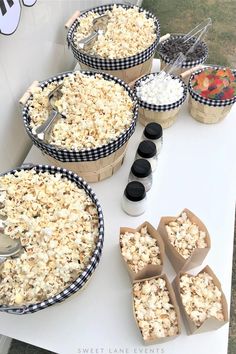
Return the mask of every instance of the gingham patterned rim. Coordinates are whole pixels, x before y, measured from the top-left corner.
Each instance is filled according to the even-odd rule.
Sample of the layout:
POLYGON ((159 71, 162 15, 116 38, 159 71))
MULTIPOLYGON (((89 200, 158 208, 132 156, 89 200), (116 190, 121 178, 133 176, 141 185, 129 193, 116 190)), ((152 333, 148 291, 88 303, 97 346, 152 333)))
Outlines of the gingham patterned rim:
MULTIPOLYGON (((94 161, 107 156, 113 153, 120 148, 127 142, 134 132, 137 120, 138 114, 138 108, 137 101, 136 97, 131 89, 125 82, 120 79, 105 73, 99 72, 85 71, 81 71, 81 73, 91 76, 99 74, 103 76, 104 79, 114 81, 124 87, 133 101, 134 102, 133 117, 132 121, 128 129, 121 134, 116 140, 112 141, 106 145, 101 146, 96 148, 90 148, 79 150, 71 150, 63 149, 59 147, 52 145, 48 144, 37 139, 35 135, 32 132, 32 130, 29 124, 30 122, 29 109, 26 102, 22 112, 23 120, 26 130, 35 145, 42 151, 48 155, 60 161, 65 162, 73 162, 90 161, 94 161)), ((49 84, 56 81, 58 82, 62 79, 68 76, 73 71, 62 73, 47 80, 40 83, 40 87, 45 88, 49 84)))
MULTIPOLYGON (((222 107, 234 104, 236 101, 236 96, 232 97, 234 98, 224 100, 220 100, 208 99, 203 97, 195 91, 194 90, 192 86, 192 80, 195 75, 198 74, 203 71, 207 68, 219 69, 223 69, 224 67, 215 65, 217 66, 207 66, 196 71, 190 76, 188 87, 189 92, 192 98, 197 101, 203 104, 210 106, 218 107, 222 107)), ((232 70, 232 71, 236 78, 236 70, 232 70)))
MULTIPOLYGON (((159 112, 168 111, 176 108, 183 104, 187 96, 187 92, 188 92, 186 84, 184 82, 181 77, 172 75, 170 75, 174 78, 180 81, 183 88, 183 96, 177 101, 171 104, 161 105, 150 104, 140 99, 139 99, 138 95, 137 97, 139 106, 143 108, 159 112)), ((149 76, 158 75, 158 73, 152 73, 154 74, 149 74, 142 77, 138 80, 136 82, 134 86, 134 91, 136 95, 137 95, 137 88, 140 86, 141 82, 146 81, 146 80, 149 76)))
MULTIPOLYGON (((92 11, 101 15, 107 10, 111 10, 114 4, 107 4, 109 5, 104 5, 90 9, 82 13, 80 17, 74 21, 68 32, 67 36, 67 40, 68 44, 71 48, 75 58, 79 61, 93 68, 100 70, 120 70, 127 69, 134 66, 138 65, 148 60, 154 53, 157 47, 159 41, 160 35, 160 27, 159 20, 151 13, 143 8, 139 8, 139 12, 145 12, 147 17, 151 18, 155 21, 157 38, 150 47, 138 54, 126 58, 114 59, 110 59, 98 57, 93 56, 85 53, 77 48, 73 40, 75 30, 76 30, 79 25, 79 18, 86 16, 89 11, 92 11)), ((131 8, 135 7, 134 5, 116 4, 125 8, 131 8)))
POLYGON ((78 187, 84 189, 87 194, 95 204, 97 208, 98 215, 99 221, 99 235, 96 247, 89 263, 82 273, 71 285, 66 288, 60 293, 44 301, 34 304, 29 305, 22 307, 16 308, 9 310, 4 309, 4 306, 0 306, 0 312, 5 312, 20 315, 33 313, 51 306, 61 302, 65 300, 84 286, 91 276, 95 270, 99 262, 101 257, 104 239, 104 222, 102 210, 96 195, 92 189, 83 179, 73 172, 62 168, 46 165, 29 165, 29 167, 23 165, 23 166, 12 170, 5 173, 11 173, 13 174, 17 171, 24 170, 28 170, 34 168, 38 172, 44 172, 46 171, 52 174, 61 173, 63 177, 68 179, 73 182, 75 182, 78 187))
MULTIPOLYGON (((202 41, 200 41, 199 44, 201 44, 205 52, 204 56, 196 60, 188 60, 183 62, 181 66, 183 68, 191 68, 195 66, 203 63, 207 60, 208 56, 208 48, 206 43, 202 41)), ((158 52, 160 56, 161 59, 167 64, 171 62, 171 60, 168 56, 168 55, 162 53, 162 49, 165 43, 166 44, 170 39, 176 39, 184 36, 184 34, 172 34, 170 38, 166 39, 166 40, 159 44, 158 48, 158 52)))

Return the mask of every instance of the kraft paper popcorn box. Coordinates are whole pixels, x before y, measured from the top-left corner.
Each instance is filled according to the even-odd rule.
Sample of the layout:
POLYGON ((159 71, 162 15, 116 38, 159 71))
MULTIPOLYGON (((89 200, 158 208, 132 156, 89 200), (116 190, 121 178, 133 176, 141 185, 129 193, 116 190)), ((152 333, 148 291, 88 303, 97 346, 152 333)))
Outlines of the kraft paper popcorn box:
POLYGON ((172 284, 175 291, 177 300, 185 323, 186 329, 188 334, 196 334, 205 332, 215 330, 221 327, 229 321, 228 314, 228 308, 226 299, 221 287, 221 283, 220 282, 210 267, 206 265, 196 276, 188 273, 181 272, 177 275, 172 284), (207 277, 205 281, 203 280, 194 281, 195 295, 191 298, 189 294, 189 285, 188 279, 196 280, 199 275, 207 277), (196 303, 199 307, 195 306, 196 303), (209 282, 209 276, 211 277, 209 282), (208 284, 205 282, 208 281, 208 284))
POLYGON ((138 227, 136 229, 124 227, 120 227, 120 235, 119 242, 121 255, 130 277, 132 281, 147 278, 161 274, 162 272, 164 260, 164 245, 162 240, 156 229, 152 225, 146 221, 138 227), (143 240, 144 237, 147 240, 143 240), (136 263, 133 263, 134 259, 136 263))
POLYGON ((160 344, 176 338, 181 332, 180 319, 180 314, 179 309, 174 292, 171 285, 168 280, 167 276, 164 274, 159 276, 149 278, 137 281, 134 281, 133 288, 133 297, 132 301, 133 305, 133 313, 137 326, 141 333, 143 340, 146 345, 160 344), (159 309, 160 314, 157 313, 159 309), (156 294, 156 300, 154 299, 156 294))
POLYGON ((200 219, 188 209, 184 209, 178 217, 162 217, 157 230, 164 242, 166 253, 177 274, 181 270, 188 270, 201 265, 209 251, 211 246, 210 236, 206 227, 200 219), (168 232, 172 232, 171 236, 172 242, 171 241, 168 232), (175 232, 179 236, 177 240, 175 232), (187 219, 181 221, 182 218, 187 219))

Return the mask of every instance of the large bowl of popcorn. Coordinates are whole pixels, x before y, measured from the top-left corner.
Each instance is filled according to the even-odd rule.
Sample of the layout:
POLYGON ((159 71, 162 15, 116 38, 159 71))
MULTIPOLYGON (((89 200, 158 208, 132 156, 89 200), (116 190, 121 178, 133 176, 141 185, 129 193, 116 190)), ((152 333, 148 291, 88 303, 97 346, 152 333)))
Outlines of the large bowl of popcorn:
POLYGON ((75 58, 77 59, 83 69, 93 69, 105 71, 122 79, 128 83, 145 74, 150 73, 154 54, 158 44, 160 36, 160 27, 158 19, 152 13, 137 6, 121 4, 110 4, 93 8, 82 13, 74 21, 69 28, 67 36, 67 40, 75 58), (99 36, 92 47, 89 51, 81 50, 78 45, 80 41, 90 34, 93 30, 92 21, 97 17, 106 13, 109 17, 108 24, 105 33, 99 36))
POLYGON ((176 120, 179 112, 187 96, 187 87, 181 77, 168 74, 163 72, 159 73, 153 73, 142 77, 135 82, 134 91, 137 96, 139 107, 139 122, 145 126, 151 122, 155 122, 159 124, 164 128, 170 127, 176 120))
POLYGON ((84 287, 99 263, 103 247, 104 233, 104 224, 102 210, 97 198, 90 186, 80 177, 72 172, 61 168, 45 165, 32 165, 18 168, 0 175, 1 197, 1 216, 4 220, 3 225, 5 234, 14 239, 19 238, 25 251, 16 258, 9 258, 0 265, 0 311, 15 314, 29 314, 46 308, 63 301, 84 287))
POLYGON ((189 110, 192 117, 201 123, 210 124, 218 123, 224 119, 230 111, 236 101, 236 70, 219 66, 208 66, 192 73, 189 82, 188 87, 190 95, 189 100, 189 110))
POLYGON ((136 97, 130 87, 121 80, 105 73, 85 72, 78 72, 63 73, 42 82, 32 90, 30 96, 23 107, 23 119, 26 130, 33 142, 45 155, 49 163, 55 165, 70 169, 82 176, 87 182, 96 182, 113 175, 123 162, 128 142, 135 129, 138 112, 136 97), (56 101, 57 109, 66 117, 58 120, 54 125, 46 141, 38 139, 35 133, 37 128, 48 118, 51 109, 48 96, 59 84, 63 85, 61 89, 62 97, 56 101))

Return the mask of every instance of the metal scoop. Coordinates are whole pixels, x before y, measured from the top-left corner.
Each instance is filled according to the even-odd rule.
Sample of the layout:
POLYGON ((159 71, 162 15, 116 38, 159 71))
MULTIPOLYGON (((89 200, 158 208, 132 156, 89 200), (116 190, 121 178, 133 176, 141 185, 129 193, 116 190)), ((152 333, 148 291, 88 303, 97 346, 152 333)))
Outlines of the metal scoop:
POLYGON ((66 118, 63 114, 58 111, 58 109, 55 104, 55 101, 61 98, 62 96, 61 88, 64 84, 61 84, 51 92, 48 97, 52 110, 48 118, 42 125, 37 128, 36 129, 36 135, 39 140, 45 140, 47 135, 58 117, 66 118))
POLYGON ((211 18, 207 18, 207 19, 203 21, 183 37, 183 43, 185 43, 189 41, 191 39, 196 37, 195 41, 186 54, 186 55, 193 52, 197 44, 200 40, 207 32, 209 28, 212 24, 212 22, 211 18), (197 34, 198 36, 196 39, 197 34))
POLYGON ((0 232, 0 264, 4 262, 8 257, 16 257, 20 255, 24 250, 21 244, 20 239, 12 239, 8 236, 6 235, 2 232, 0 232))
POLYGON ((78 47, 81 49, 85 51, 89 51, 93 46, 98 36, 98 35, 102 35, 105 33, 107 26, 109 18, 108 15, 101 15, 93 20, 93 32, 89 35, 80 41, 79 40, 78 47))

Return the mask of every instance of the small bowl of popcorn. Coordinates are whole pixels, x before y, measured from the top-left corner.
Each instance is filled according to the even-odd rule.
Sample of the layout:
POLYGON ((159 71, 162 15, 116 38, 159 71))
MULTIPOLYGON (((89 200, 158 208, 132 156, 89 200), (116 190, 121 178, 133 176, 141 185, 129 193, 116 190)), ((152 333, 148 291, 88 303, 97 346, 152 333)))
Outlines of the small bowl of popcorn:
POLYGON ((135 82, 134 91, 138 99, 139 109, 139 121, 145 126, 151 122, 155 122, 159 124, 164 128, 170 127, 176 120, 180 109, 187 97, 187 87, 181 77, 162 72, 160 73, 155 73, 143 76, 135 82))
POLYGON ((201 265, 209 251, 211 246, 210 237, 206 227, 199 218, 188 209, 184 209, 178 217, 162 217, 158 227, 158 231, 164 241, 166 253, 172 264, 172 265, 177 273, 181 270, 188 270, 201 265))
POLYGON ((44 154, 50 164, 67 168, 79 174, 88 182, 97 182, 113 175, 122 164, 125 156, 128 141, 134 132, 138 113, 138 108, 136 98, 130 87, 121 80, 105 73, 85 72, 76 71, 63 73, 42 82, 32 89, 24 101, 23 114, 23 119, 26 130, 33 142, 44 154), (58 115, 57 121, 53 125, 46 139, 41 140, 36 136, 37 129, 47 120, 52 109, 49 103, 49 95, 59 84, 62 95, 55 103, 59 113, 63 118, 58 115))
POLYGON ((173 284, 182 314, 183 314, 188 334, 196 334, 218 329, 228 322, 228 308, 225 296, 223 292, 219 281, 214 273, 208 265, 196 275, 181 272, 174 280, 173 284))
POLYGON ((68 21, 69 31, 68 29, 67 40, 74 56, 83 70, 90 70, 92 69, 101 70, 120 78, 128 83, 145 74, 150 73, 154 54, 158 44, 160 36, 160 27, 158 19, 150 12, 134 5, 118 4, 110 4, 93 8, 80 14, 68 21), (93 32, 93 20, 102 15, 108 15, 108 22, 105 33, 99 35, 97 39, 88 51, 79 49, 79 42, 93 32))
POLYGON ((101 207, 95 194, 89 185, 80 177, 71 171, 62 168, 45 165, 31 165, 18 168, 0 175, 1 197, 1 208, 0 212, 3 223, 4 233, 14 240, 19 238, 24 250, 17 258, 7 258, 0 266, 0 311, 20 315, 33 313, 62 302, 80 290, 85 286, 98 265, 102 252, 104 236, 104 221, 101 207))
POLYGON ((189 98, 189 110, 192 117, 201 123, 210 124, 218 123, 224 119, 230 111, 236 101, 236 70, 232 70, 229 68, 217 66, 209 66, 193 72, 190 77, 188 87, 190 95, 189 98))
POLYGON ((151 277, 156 275, 160 275, 162 272, 164 260, 164 247, 163 242, 161 238, 156 230, 149 222, 145 222, 141 225, 135 229, 124 227, 120 228, 120 248, 121 254, 129 273, 131 280, 137 280, 151 277))
POLYGON ((208 48, 205 42, 200 40, 195 47, 193 51, 188 51, 194 44, 197 38, 193 37, 187 41, 183 41, 185 34, 171 34, 170 37, 160 43, 158 47, 158 52, 161 59, 161 69, 163 69, 166 65, 174 62, 181 51, 186 56, 186 60, 182 63, 178 73, 179 75, 184 72, 188 69, 192 69, 200 64, 204 64, 208 57, 208 48))
POLYGON ((164 275, 154 277, 133 282, 133 310, 136 323, 141 333, 144 343, 148 345, 156 344, 165 342, 175 338, 181 333, 180 320, 180 315, 178 305, 176 301, 175 294, 170 283, 169 282, 167 277, 164 273, 164 275))

